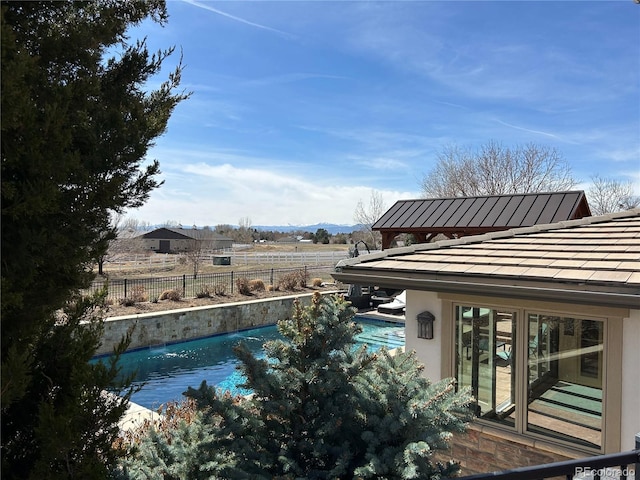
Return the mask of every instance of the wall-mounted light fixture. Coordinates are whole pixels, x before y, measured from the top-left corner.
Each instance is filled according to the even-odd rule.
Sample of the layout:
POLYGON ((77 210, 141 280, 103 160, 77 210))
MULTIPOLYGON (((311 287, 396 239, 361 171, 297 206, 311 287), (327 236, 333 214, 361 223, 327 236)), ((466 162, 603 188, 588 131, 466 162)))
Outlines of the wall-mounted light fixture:
POLYGON ((425 311, 417 315, 418 329, 418 338, 429 339, 433 339, 434 337, 433 323, 436 317, 429 311, 425 311))

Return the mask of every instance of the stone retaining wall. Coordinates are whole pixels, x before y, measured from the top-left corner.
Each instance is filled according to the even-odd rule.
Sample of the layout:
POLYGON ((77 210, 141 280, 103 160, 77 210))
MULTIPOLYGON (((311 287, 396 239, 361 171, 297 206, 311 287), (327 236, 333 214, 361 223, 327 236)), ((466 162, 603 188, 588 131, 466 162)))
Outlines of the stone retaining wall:
POLYGON ((133 315, 107 318, 105 324, 102 344, 96 353, 98 355, 110 353, 130 328, 134 327, 131 343, 128 349, 133 349, 200 338, 259 326, 275 324, 280 319, 291 318, 294 300, 299 299, 304 306, 310 304, 312 294, 302 294, 228 304, 223 304, 133 315))

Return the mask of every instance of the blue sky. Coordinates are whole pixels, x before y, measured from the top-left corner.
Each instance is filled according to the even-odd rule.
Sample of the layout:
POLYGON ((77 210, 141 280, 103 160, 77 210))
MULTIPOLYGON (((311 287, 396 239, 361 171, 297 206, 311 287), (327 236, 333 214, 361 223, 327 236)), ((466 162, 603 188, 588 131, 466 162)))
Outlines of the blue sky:
POLYGON ((168 1, 169 23, 163 27, 147 22, 131 32, 133 38, 145 36, 151 50, 176 45, 177 53, 166 62, 165 78, 182 49, 184 67, 182 86, 194 94, 176 108, 168 129, 148 155, 160 161, 164 185, 152 193, 147 205, 127 215, 154 224, 172 220, 187 225, 238 224, 241 218, 249 218, 253 225, 306 225, 321 222, 351 224, 358 200, 368 203, 372 190, 381 194, 388 208, 397 200, 420 197, 420 181, 435 163, 437 153, 448 145, 476 148, 492 139, 510 147, 531 142, 556 148, 572 166, 573 173, 585 190, 593 174, 633 181, 640 195, 640 7, 631 0, 589 2, 335 1, 173 1, 168 1))

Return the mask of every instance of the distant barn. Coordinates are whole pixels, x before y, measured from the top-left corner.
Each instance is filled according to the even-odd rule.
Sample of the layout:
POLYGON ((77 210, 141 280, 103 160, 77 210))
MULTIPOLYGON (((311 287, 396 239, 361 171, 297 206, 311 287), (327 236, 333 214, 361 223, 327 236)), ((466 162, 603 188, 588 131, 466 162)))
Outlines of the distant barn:
POLYGON ((202 250, 219 250, 232 248, 233 240, 223 236, 210 230, 189 228, 170 228, 162 227, 140 236, 144 243, 144 249, 151 250, 160 253, 174 253, 187 251, 193 249, 194 244, 199 243, 202 250))
POLYGON ((398 201, 371 227, 375 231, 380 231, 382 235, 382 248, 386 249, 390 247, 395 237, 400 234, 412 234, 418 243, 430 242, 435 236, 441 234, 449 238, 456 238, 521 227, 552 223, 592 216, 583 190, 562 192, 501 195, 405 200, 398 201))

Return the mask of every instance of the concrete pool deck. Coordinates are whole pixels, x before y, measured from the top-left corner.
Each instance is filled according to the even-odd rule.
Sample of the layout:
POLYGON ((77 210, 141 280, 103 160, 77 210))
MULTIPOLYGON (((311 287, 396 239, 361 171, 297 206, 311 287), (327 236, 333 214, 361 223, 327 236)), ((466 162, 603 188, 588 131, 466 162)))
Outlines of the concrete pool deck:
POLYGON ((135 430, 147 422, 153 422, 160 419, 161 415, 147 408, 134 403, 130 401, 128 410, 121 419, 119 423, 120 430, 124 432, 135 430))

